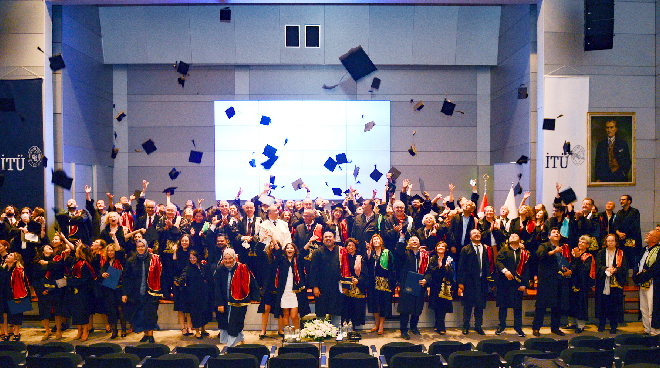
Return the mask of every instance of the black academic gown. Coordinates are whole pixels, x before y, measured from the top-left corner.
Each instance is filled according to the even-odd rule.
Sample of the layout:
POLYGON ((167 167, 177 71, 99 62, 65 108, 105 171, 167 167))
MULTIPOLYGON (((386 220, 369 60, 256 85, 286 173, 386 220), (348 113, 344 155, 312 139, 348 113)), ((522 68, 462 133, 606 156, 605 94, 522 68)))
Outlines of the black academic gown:
MULTIPOLYGON (((636 284, 642 285, 647 282, 653 280, 653 306, 651 327, 655 329, 660 329, 660 257, 657 257, 655 262, 649 266, 650 265, 644 264, 642 272, 634 274, 633 279, 636 284)), ((659 244, 650 249, 654 252, 658 252, 659 244)))
POLYGON ((527 287, 529 281, 529 268, 526 261, 522 267, 522 272, 518 273, 521 258, 526 257, 529 259, 529 254, 526 250, 519 248, 518 252, 517 259, 514 259, 514 250, 507 245, 500 249, 497 256, 496 265, 496 283, 497 287, 496 298, 496 306, 506 308, 517 308, 522 306, 522 299, 525 292, 517 290, 521 286, 527 287), (502 269, 506 269, 513 274, 514 280, 508 280, 506 276, 502 273, 502 269), (527 252, 524 256, 523 252, 527 252))
POLYGON ((550 308, 559 306, 564 311, 569 310, 569 290, 571 283, 570 278, 565 278, 559 274, 560 268, 556 257, 559 253, 552 255, 547 254, 554 249, 553 243, 548 242, 539 246, 537 250, 538 262, 538 285, 536 303, 536 308, 550 308))
POLYGON ((182 272, 176 282, 184 289, 185 303, 190 314, 193 328, 201 328, 211 321, 212 315, 211 311, 212 307, 213 285, 212 275, 206 261, 202 260, 198 260, 197 264, 194 265, 189 262, 182 272))
POLYGON ((615 316, 619 322, 623 321, 624 311, 624 300, 623 287, 626 283, 628 272, 628 262, 623 251, 617 248, 614 259, 612 264, 606 264, 606 248, 599 251, 595 257, 596 267, 595 304, 596 317, 603 319, 606 315, 615 316), (603 293, 607 276, 604 271, 611 266, 616 267, 616 272, 610 278, 610 298, 614 299, 612 305, 614 309, 606 313, 603 307, 603 299, 607 297, 603 293), (616 258, 620 251, 620 261, 616 258))
MULTIPOLYGON (((412 250, 406 249, 406 243, 398 242, 396 249, 398 272, 398 278, 400 289, 405 291, 400 292, 399 301, 397 311, 401 314, 406 314, 421 315, 426 297, 428 292, 428 285, 432 276, 426 274, 427 264, 423 266, 422 251, 418 251, 420 261, 416 261, 416 255, 412 250), (417 296, 405 292, 406 281, 409 272, 423 274, 426 281, 425 285, 421 287, 420 294, 417 296), (420 264, 416 269, 416 262, 420 264)), ((426 262, 430 262, 429 258, 426 262)))
POLYGON ((312 253, 311 266, 310 270, 307 275, 310 288, 318 288, 320 291, 320 296, 315 299, 315 312, 317 316, 322 317, 326 315, 341 315, 343 298, 339 290, 339 283, 341 279, 341 275, 339 257, 339 246, 335 245, 331 251, 325 245, 312 253))
POLYGON ((461 249, 457 274, 458 284, 464 285, 463 296, 463 306, 474 306, 484 310, 489 288, 489 280, 494 269, 494 259, 490 259, 487 246, 483 246, 481 268, 478 255, 475 251, 471 243, 461 249))

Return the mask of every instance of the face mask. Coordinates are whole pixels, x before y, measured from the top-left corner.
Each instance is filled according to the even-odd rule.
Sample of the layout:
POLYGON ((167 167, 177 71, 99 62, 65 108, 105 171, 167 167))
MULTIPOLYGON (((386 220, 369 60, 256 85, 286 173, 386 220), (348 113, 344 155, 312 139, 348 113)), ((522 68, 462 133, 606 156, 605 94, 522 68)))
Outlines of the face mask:
POLYGON ((21 214, 21 220, 24 222, 28 222, 29 218, 29 214, 25 213, 21 214))

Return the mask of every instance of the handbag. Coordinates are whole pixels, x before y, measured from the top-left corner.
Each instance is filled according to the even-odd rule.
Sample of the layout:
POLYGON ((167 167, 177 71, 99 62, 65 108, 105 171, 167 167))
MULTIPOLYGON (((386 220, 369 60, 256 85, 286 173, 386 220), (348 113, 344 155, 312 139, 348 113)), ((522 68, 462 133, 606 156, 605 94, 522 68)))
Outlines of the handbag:
POLYGON ((451 288, 451 283, 448 282, 444 280, 443 279, 438 296, 441 298, 448 300, 453 300, 451 288))

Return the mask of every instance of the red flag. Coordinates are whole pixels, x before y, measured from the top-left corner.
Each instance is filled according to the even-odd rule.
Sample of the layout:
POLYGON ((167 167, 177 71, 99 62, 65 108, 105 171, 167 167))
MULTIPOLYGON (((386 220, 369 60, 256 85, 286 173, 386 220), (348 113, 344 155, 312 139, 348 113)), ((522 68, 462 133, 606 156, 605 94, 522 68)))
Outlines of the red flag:
POLYGON ((485 208, 486 207, 488 206, 487 194, 485 190, 483 196, 482 201, 477 212, 479 216, 479 217, 483 217, 485 208))

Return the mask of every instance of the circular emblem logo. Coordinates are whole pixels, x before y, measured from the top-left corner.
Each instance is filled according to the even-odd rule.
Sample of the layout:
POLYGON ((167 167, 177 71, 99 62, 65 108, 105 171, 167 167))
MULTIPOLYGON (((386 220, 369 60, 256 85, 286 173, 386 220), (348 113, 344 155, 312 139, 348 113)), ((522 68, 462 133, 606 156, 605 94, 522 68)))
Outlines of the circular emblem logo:
POLYGON ((42 157, 42 152, 39 147, 35 146, 32 146, 28 151, 27 155, 28 159, 28 164, 33 167, 38 167, 41 163, 42 157))
POLYGON ((574 164, 575 165, 579 165, 583 164, 586 159, 586 151, 584 147, 580 145, 577 145, 572 148, 572 160, 574 164))

